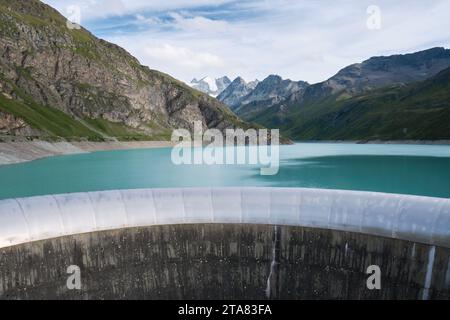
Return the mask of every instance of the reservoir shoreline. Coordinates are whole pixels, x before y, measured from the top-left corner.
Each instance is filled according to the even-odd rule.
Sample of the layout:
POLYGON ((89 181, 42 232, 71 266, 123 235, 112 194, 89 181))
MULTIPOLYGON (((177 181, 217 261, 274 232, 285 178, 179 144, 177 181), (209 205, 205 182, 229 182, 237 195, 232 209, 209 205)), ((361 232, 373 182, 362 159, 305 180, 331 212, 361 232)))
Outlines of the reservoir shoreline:
MULTIPOLYGON (((0 142, 0 165, 16 164, 54 156, 78 154, 100 151, 106 151, 132 149, 165 148, 173 147, 176 143, 169 141, 129 141, 125 142, 119 141, 100 142, 78 141, 65 141, 53 142, 38 140, 32 141, 18 141, 0 142)), ((377 144, 394 144, 439 145, 450 145, 450 140, 414 140, 382 141, 376 140, 370 141, 328 141, 296 141, 293 143, 330 143, 377 144)))
POLYGON ((39 141, 4 142, 0 142, 0 165, 16 164, 54 156, 78 154, 100 151, 106 151, 132 149, 165 148, 172 147, 176 144, 169 141, 142 141, 120 142, 116 141, 104 142, 90 142, 86 141, 78 142, 57 142, 39 141))

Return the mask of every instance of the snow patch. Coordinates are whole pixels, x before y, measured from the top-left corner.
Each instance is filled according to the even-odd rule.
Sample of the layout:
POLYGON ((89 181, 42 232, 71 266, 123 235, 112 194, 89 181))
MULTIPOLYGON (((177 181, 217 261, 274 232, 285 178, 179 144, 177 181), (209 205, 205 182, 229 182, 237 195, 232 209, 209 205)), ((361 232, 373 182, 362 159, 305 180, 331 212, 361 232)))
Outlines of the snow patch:
POLYGON ((208 84, 210 92, 216 92, 218 89, 216 82, 216 80, 211 78, 212 77, 207 76, 200 80, 208 84))

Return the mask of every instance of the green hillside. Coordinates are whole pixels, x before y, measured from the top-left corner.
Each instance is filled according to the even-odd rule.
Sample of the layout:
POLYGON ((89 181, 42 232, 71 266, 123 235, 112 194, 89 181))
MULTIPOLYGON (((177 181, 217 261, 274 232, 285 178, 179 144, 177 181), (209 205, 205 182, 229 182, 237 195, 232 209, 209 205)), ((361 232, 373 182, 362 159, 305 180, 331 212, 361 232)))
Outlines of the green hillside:
POLYGON ((428 140, 450 139, 450 69, 446 69, 430 79, 405 86, 398 86, 379 89, 354 97, 345 99, 335 95, 319 101, 304 104, 300 107, 291 105, 286 113, 280 113, 280 106, 275 106, 255 119, 251 120, 273 128, 280 127, 283 133, 292 139, 303 140, 428 140))

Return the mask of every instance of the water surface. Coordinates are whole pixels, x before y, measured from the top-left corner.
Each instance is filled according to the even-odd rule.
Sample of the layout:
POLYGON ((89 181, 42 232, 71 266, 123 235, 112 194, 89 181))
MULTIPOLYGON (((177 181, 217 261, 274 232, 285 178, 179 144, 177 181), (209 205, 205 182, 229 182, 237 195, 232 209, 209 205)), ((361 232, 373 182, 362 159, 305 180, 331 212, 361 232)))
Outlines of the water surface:
POLYGON ((304 187, 372 191, 430 196, 450 198, 450 146, 402 145, 368 145, 348 144, 302 143, 289 146, 282 146, 280 152, 280 172, 274 176, 261 176, 259 166, 249 165, 226 165, 222 166, 192 165, 176 166, 171 162, 171 148, 110 151, 48 158, 15 165, 0 166, 0 199, 38 195, 121 189, 146 188, 245 186, 304 187))

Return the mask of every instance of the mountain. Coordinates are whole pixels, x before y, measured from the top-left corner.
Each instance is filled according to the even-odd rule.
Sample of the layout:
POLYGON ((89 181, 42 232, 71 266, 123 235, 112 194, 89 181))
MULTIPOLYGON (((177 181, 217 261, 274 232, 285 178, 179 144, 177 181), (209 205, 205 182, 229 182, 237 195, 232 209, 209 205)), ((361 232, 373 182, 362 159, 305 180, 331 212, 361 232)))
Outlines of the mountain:
MULTIPOLYGON (((347 101, 351 102, 353 97, 367 96, 374 97, 370 94, 379 89, 384 89, 388 90, 420 82, 430 78, 450 66, 450 50, 442 48, 433 48, 428 50, 410 54, 371 58, 361 63, 348 66, 326 81, 306 87, 305 90, 292 94, 283 101, 270 107, 254 105, 254 110, 261 110, 251 113, 237 112, 243 119, 271 127, 279 128, 293 139, 304 139, 311 136, 300 131, 305 129, 303 125, 306 121, 312 121, 321 113, 331 111, 347 101)), ((333 135, 328 136, 321 134, 313 139, 332 139, 333 135)))
MULTIPOLYGON (((447 68, 429 79, 404 85, 395 85, 373 90, 344 100, 336 100, 330 99, 325 103, 310 104, 298 109, 288 115, 289 121, 284 123, 282 132, 288 136, 303 140, 445 140, 450 139, 450 68, 447 68)), ((259 119, 265 123, 267 119, 259 119)))
POLYGON ((306 82, 302 81, 295 82, 288 79, 284 80, 279 75, 270 75, 256 86, 249 94, 241 99, 240 106, 235 109, 235 113, 239 115, 241 114, 248 117, 252 114, 263 112, 272 106, 281 102, 286 101, 292 94, 302 92, 310 85, 306 82))
POLYGON ((261 112, 280 102, 284 101, 289 98, 292 94, 304 91, 308 84, 308 83, 301 81, 296 82, 288 79, 284 80, 279 75, 271 75, 252 88, 255 83, 246 84, 242 79, 238 78, 234 86, 230 85, 218 99, 226 104, 237 114, 243 114, 248 116, 249 114, 261 112))
POLYGON ((231 80, 228 77, 224 76, 224 77, 216 79, 217 92, 215 94, 216 96, 220 94, 222 92, 231 84, 231 80))
POLYGON ((241 99, 249 94, 253 90, 254 90, 258 83, 258 81, 256 80, 252 82, 247 83, 243 78, 238 77, 216 98, 220 101, 227 105, 233 110, 237 108, 240 104, 241 99))
POLYGON ((202 92, 210 95, 214 97, 218 96, 221 92, 222 92, 231 84, 231 80, 227 77, 226 76, 221 78, 216 79, 212 79, 212 78, 208 76, 206 77, 205 77, 200 80, 198 80, 194 78, 191 82, 191 86, 196 89, 202 92))
POLYGON ((276 75, 271 75, 259 83, 251 93, 246 96, 241 100, 241 104, 244 105, 256 101, 263 101, 267 100, 272 99, 278 100, 283 99, 293 93, 299 91, 303 89, 307 86, 307 83, 302 81, 296 82, 289 80, 283 80, 280 76, 276 75))
POLYGON ((450 66, 450 50, 442 48, 433 48, 410 54, 373 57, 361 63, 351 65, 339 71, 336 75, 321 83, 310 86, 305 92, 304 96, 300 98, 298 102, 316 100, 327 97, 334 94, 339 94, 340 98, 354 95, 375 89, 396 84, 406 84, 427 79, 450 66))
POLYGON ((81 139, 100 140, 116 138, 121 140, 136 139, 169 139, 173 128, 192 128, 192 121, 201 120, 207 127, 220 129, 249 126, 233 114, 225 105, 169 76, 141 65, 138 60, 120 47, 97 38, 84 29, 72 29, 67 27, 66 19, 52 8, 36 0, 0 1, 0 134, 38 137, 48 139, 81 139))

